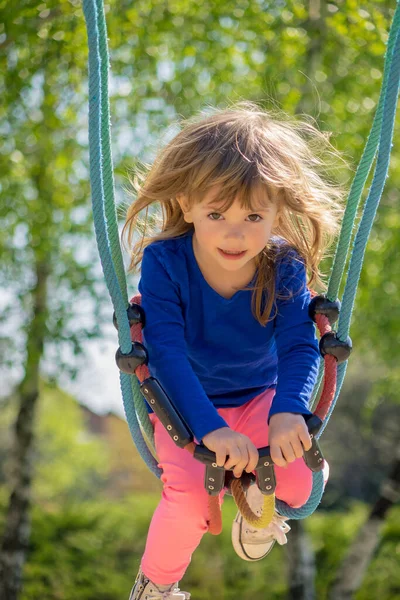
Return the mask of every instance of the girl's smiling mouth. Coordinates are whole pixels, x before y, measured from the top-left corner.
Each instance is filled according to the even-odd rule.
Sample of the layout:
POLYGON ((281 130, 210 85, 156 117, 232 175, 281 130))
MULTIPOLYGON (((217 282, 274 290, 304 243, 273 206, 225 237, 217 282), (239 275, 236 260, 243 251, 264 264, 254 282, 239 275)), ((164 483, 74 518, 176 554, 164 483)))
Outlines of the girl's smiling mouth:
POLYGON ((221 250, 223 249, 218 248, 219 253, 225 258, 232 259, 237 259, 243 257, 244 255, 247 251, 230 251, 232 250, 227 251, 221 250))

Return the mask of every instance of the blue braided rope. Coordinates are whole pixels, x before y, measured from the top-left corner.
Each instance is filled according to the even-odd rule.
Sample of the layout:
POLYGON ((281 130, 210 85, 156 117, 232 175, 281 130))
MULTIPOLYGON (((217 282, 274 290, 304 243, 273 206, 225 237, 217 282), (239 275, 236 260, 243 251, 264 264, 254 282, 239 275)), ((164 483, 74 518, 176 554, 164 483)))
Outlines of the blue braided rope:
MULTIPOLYGON (((98 48, 100 57, 99 68, 101 90, 101 102, 100 106, 101 116, 101 138, 104 208, 108 238, 110 247, 112 264, 116 272, 120 290, 126 307, 128 306, 128 299, 127 286, 118 229, 114 191, 114 184, 110 129, 110 112, 108 88, 109 62, 109 57, 107 39, 106 21, 104 15, 103 0, 96 0, 96 18, 98 30, 98 48)), ((148 415, 145 401, 141 393, 138 378, 134 374, 131 379, 132 394, 136 416, 147 445, 154 448, 154 431, 148 415)))
MULTIPOLYGON (((338 335, 340 339, 345 340, 349 331, 351 317, 366 247, 387 176, 389 166, 400 79, 400 33, 399 30, 396 34, 396 39, 389 73, 387 90, 385 95, 382 124, 382 130, 379 142, 378 157, 374 177, 355 239, 343 300, 343 308, 339 322, 338 335)), ((277 501, 277 507, 279 512, 285 516, 294 519, 304 518, 313 513, 320 503, 323 493, 323 478, 322 473, 315 473, 313 477, 313 487, 311 495, 307 503, 301 507, 296 509, 291 508, 285 502, 277 501)), ((319 438, 325 428, 334 408, 342 386, 347 367, 347 362, 338 366, 338 374, 337 391, 329 412, 318 435, 319 438)))
MULTIPOLYGON (((99 45, 98 11, 94 0, 83 0, 83 6, 87 28, 89 51, 89 127, 90 173, 94 225, 100 258, 107 286, 114 308, 118 323, 118 337, 121 350, 124 354, 129 353, 132 347, 129 324, 126 313, 127 305, 121 292, 115 270, 111 252, 106 224, 103 167, 103 148, 101 123, 104 118, 109 122, 108 115, 102 114, 102 108, 107 111, 108 103, 102 105, 102 83, 101 60, 99 45)), ((131 376, 120 372, 120 383, 123 399, 124 408, 130 431, 136 446, 141 456, 153 473, 160 478, 161 472, 156 461, 150 452, 141 432, 134 407, 132 391, 131 376)), ((108 160, 108 168, 113 168, 108 160)), ((102 34, 105 35, 105 27, 102 34)))
MULTIPOLYGON (((351 236, 354 226, 355 218, 364 187, 374 160, 378 147, 383 125, 383 110, 388 80, 396 37, 400 22, 400 5, 398 2, 389 34, 385 59, 382 86, 377 109, 374 118, 371 130, 351 186, 339 238, 331 271, 327 293, 327 298, 333 302, 338 296, 346 261, 351 245, 351 236)), ((324 372, 324 363, 322 360, 316 384, 313 391, 311 404, 315 407, 319 393, 324 372)))
POLYGON ((98 39, 98 47, 100 59, 101 109, 101 130, 104 203, 104 209, 106 221, 108 239, 109 239, 112 261, 126 308, 128 305, 128 297, 125 270, 119 238, 114 191, 114 177, 111 146, 109 97, 108 90, 108 78, 109 62, 107 40, 106 24, 103 7, 103 0, 96 0, 96 17, 99 34, 98 39))
MULTIPOLYGON (((356 235, 343 297, 343 307, 338 324, 338 338, 344 341, 348 336, 357 289, 367 244, 388 174, 394 127, 398 98, 400 78, 400 32, 397 32, 395 45, 383 111, 383 125, 380 139, 375 173, 356 235)), ((334 399, 319 435, 323 432, 335 406, 347 368, 340 364, 341 369, 338 373, 338 387, 334 399)))
POLYGON ((327 294, 328 300, 335 301, 338 295, 347 257, 350 247, 350 242, 359 203, 361 199, 362 193, 377 151, 382 133, 383 117, 383 110, 396 37, 400 22, 400 7, 398 3, 393 19, 389 34, 385 58, 381 91, 372 126, 350 190, 339 238, 331 271, 327 294))
POLYGON ((313 485, 311 494, 306 504, 299 508, 292 508, 286 503, 276 498, 276 510, 282 515, 292 519, 297 520, 305 518, 312 514, 320 504, 324 492, 323 477, 323 472, 312 473, 313 477, 313 485))
POLYGON ((94 218, 94 225, 101 263, 107 285, 114 307, 118 321, 121 325, 118 330, 118 335, 121 351, 126 354, 130 352, 132 345, 129 326, 126 315, 127 306, 124 302, 112 262, 104 209, 104 183, 103 178, 101 130, 101 92, 100 59, 98 47, 98 30, 96 20, 96 8, 93 2, 84 0, 83 5, 87 23, 89 50, 89 136, 90 158, 90 176, 92 196, 92 206, 94 218))
POLYGON ((367 244, 380 200, 388 174, 394 127, 397 105, 400 75, 400 37, 398 32, 390 73, 388 87, 385 99, 383 120, 384 124, 379 145, 376 169, 355 240, 349 268, 349 272, 343 296, 343 306, 338 325, 338 335, 340 339, 345 340, 349 332, 351 318, 357 289, 367 244))

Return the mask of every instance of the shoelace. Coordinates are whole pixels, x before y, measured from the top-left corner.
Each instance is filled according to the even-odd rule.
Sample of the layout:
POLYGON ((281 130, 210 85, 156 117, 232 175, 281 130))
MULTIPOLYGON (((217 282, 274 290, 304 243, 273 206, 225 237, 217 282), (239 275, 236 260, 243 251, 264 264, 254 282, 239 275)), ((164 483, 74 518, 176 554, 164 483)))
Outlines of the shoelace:
MULTIPOLYGON (((183 597, 186 600, 190 598, 190 595, 185 592, 181 591, 178 587, 171 586, 170 589, 165 590, 161 590, 155 586, 157 589, 152 590, 150 596, 148 596, 149 600, 170 600, 170 594, 180 593, 183 597), (153 593, 154 590, 154 595, 153 593)), ((142 583, 139 587, 139 591, 143 591, 146 584, 142 583)))
MULTIPOLYGON (((184 592, 180 590, 181 589, 176 587, 172 589, 174 590, 170 590, 175 594, 175 593, 179 593, 184 596, 185 599, 190 597, 184 592)), ((164 592, 164 594, 167 593, 167 594, 170 592, 164 592)), ((166 598, 168 600, 169 600, 167 595, 166 598)), ((164 600, 164 598, 162 599, 164 600)))
MULTIPOLYGON (((170 600, 171 596, 169 595, 172 594, 180 593, 185 600, 190 597, 186 593, 182 591, 178 587, 174 587, 171 589, 163 591, 158 591, 157 589, 156 596, 154 596, 154 600, 158 600, 160 597, 160 600, 170 600)), ((149 597, 152 598, 153 596, 149 597)))
MULTIPOLYGON (((287 543, 287 539, 286 534, 291 530, 290 526, 286 522, 288 518, 276 513, 275 513, 273 518, 270 524, 264 529, 255 529, 249 526, 246 530, 246 533, 249 533, 258 537, 265 537, 269 536, 271 539, 275 539, 279 545, 283 545, 287 543)), ((258 513, 261 511, 255 511, 258 513)))

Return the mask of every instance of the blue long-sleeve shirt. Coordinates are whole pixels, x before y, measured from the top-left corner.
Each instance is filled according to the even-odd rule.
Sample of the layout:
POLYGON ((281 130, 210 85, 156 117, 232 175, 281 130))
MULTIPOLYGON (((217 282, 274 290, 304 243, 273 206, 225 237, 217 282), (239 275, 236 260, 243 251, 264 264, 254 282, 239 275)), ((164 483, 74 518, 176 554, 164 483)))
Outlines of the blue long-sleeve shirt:
POLYGON ((222 297, 206 281, 198 265, 193 250, 193 230, 187 234, 173 239, 154 242, 144 249, 139 287, 146 316, 143 338, 149 354, 149 368, 151 375, 158 379, 198 441, 211 431, 228 425, 217 412, 216 408, 241 406, 268 388, 277 388, 268 418, 277 413, 285 412, 309 414, 308 403, 316 380, 319 363, 319 351, 313 322, 308 315, 309 293, 306 286, 306 274, 303 262, 291 252, 291 256, 278 265, 276 279, 277 291, 285 295, 286 299, 277 299, 277 316, 264 327, 253 317, 251 306, 252 290, 240 290, 229 299, 222 297), (292 298, 287 299, 288 292, 293 292, 292 298))

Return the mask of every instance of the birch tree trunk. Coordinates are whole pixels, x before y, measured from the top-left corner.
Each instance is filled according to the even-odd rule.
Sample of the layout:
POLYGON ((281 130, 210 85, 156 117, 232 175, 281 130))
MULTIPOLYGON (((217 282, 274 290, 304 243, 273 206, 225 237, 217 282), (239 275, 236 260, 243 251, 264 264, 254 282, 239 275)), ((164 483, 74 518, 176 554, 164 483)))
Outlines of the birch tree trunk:
POLYGON ((315 585, 315 558, 311 543, 305 531, 304 526, 302 521, 293 520, 290 524, 291 526, 290 539, 287 546, 288 570, 288 589, 287 600, 316 600, 315 585))
POLYGON ((305 80, 301 90, 301 96, 295 110, 295 114, 314 114, 316 106, 315 98, 316 94, 315 85, 313 83, 316 71, 320 68, 324 53, 324 44, 326 32, 326 0, 309 0, 308 5, 308 16, 307 20, 303 25, 307 32, 309 41, 307 50, 304 59, 305 80))
POLYGON ((0 600, 16 600, 22 587, 22 574, 29 542, 30 526, 31 487, 33 466, 32 461, 34 438, 34 420, 39 391, 39 372, 40 362, 43 352, 46 328, 48 265, 44 262, 36 262, 36 284, 32 294, 33 303, 32 318, 27 335, 27 346, 25 370, 24 377, 15 394, 19 407, 15 428, 14 446, 12 452, 12 461, 13 473, 11 485, 11 493, 7 510, 0 554, 0 600))
POLYGON ((392 506, 400 500, 400 444, 397 448, 395 460, 388 476, 382 484, 380 496, 371 511, 367 520, 349 549, 337 573, 336 577, 329 593, 329 600, 350 600, 361 585, 369 564, 380 541, 381 532, 387 513, 392 506))

